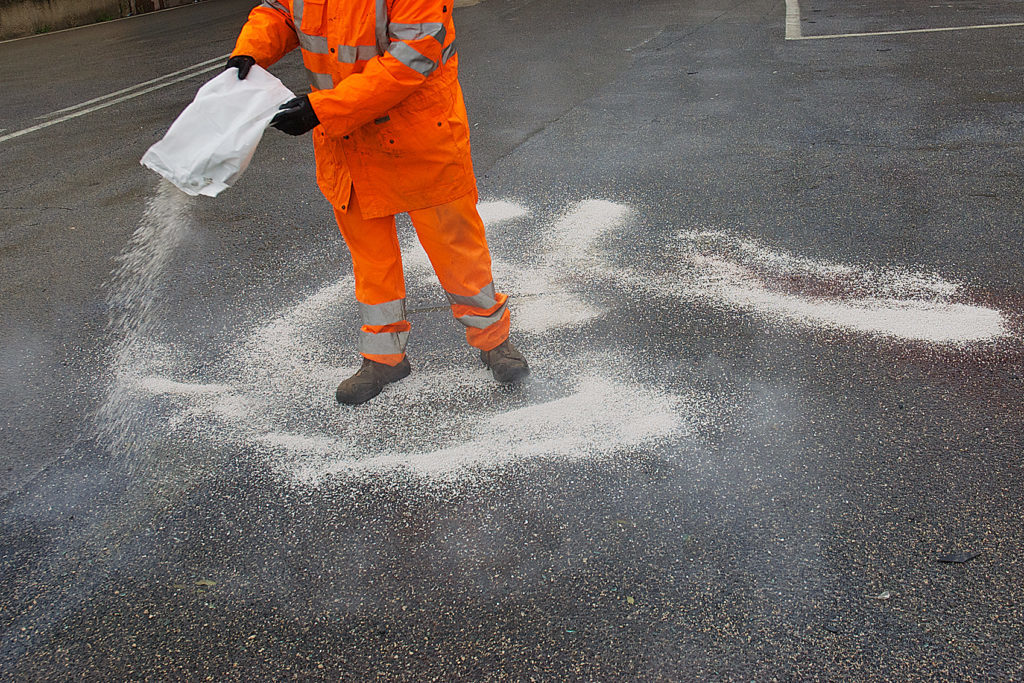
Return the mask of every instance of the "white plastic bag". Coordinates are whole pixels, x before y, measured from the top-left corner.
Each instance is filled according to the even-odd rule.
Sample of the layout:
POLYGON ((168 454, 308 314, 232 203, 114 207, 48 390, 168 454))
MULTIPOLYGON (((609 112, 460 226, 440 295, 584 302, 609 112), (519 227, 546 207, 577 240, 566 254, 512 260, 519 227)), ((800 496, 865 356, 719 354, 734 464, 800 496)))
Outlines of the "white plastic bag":
POLYGON ((189 195, 215 196, 236 182, 247 167, 265 130, 281 104, 293 98, 294 94, 275 77, 254 64, 245 80, 238 80, 236 69, 228 69, 202 86, 197 93, 193 102, 181 113, 161 140, 149 148, 141 160, 142 164, 161 175, 189 195))

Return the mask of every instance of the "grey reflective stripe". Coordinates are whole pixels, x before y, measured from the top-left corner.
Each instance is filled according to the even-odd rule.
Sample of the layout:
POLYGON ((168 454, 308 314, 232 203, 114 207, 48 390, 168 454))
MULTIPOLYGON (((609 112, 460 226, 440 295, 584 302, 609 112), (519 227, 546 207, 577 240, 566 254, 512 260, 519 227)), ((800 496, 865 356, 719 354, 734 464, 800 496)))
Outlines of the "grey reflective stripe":
POLYGON ((488 316, 481 316, 469 315, 456 317, 457 320, 466 326, 481 329, 485 329, 500 321, 507 307, 507 300, 501 307, 492 314, 488 316))
POLYGON ((361 353, 379 355, 404 353, 410 332, 370 333, 360 330, 359 336, 358 349, 361 353))
POLYGON ((388 17, 386 0, 376 0, 375 11, 375 33, 378 55, 383 55, 390 43, 388 36, 388 17))
POLYGON ((425 76, 429 76, 436 68, 437 64, 417 51, 406 43, 402 42, 392 42, 387 51, 400 62, 417 72, 425 76))
POLYGON ((444 25, 440 23, 406 24, 391 23, 388 28, 388 32, 390 37, 395 40, 417 40, 428 37, 432 37, 443 45, 446 32, 444 25))
POLYGON ((296 28, 296 34, 302 49, 312 53, 321 54, 329 54, 328 40, 324 37, 307 35, 296 28))
POLYGON ((307 69, 307 73, 310 85, 319 90, 328 90, 334 88, 333 80, 330 74, 317 73, 307 69))
POLYGON ((456 54, 457 50, 455 41, 453 40, 449 46, 443 50, 441 59, 442 63, 446 63, 450 58, 456 54))
POLYGON ((280 2, 276 0, 264 0, 260 5, 288 14, 287 8, 280 2))
POLYGON ((292 13, 293 18, 296 28, 296 32, 298 32, 298 28, 301 24, 303 12, 303 0, 293 0, 292 13))
POLYGON ((365 325, 376 326, 393 324, 405 320, 406 316, 406 311, 405 298, 374 305, 359 303, 359 307, 363 324, 365 325))
POLYGON ((366 46, 362 45, 358 46, 353 46, 339 45, 337 49, 339 62, 350 64, 371 59, 379 54, 375 45, 366 46))
POLYGON ((482 290, 475 296, 466 296, 453 294, 449 292, 445 292, 450 302, 454 305, 463 305, 488 310, 497 304, 493 282, 480 289, 482 290))

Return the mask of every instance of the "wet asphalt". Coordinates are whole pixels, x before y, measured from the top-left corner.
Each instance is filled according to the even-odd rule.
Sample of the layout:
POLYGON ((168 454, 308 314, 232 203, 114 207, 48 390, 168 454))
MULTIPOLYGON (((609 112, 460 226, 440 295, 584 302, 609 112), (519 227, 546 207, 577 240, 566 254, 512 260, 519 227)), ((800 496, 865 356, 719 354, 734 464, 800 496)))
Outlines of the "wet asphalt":
MULTIPOLYGON (((97 444, 91 418, 110 382, 105 283, 157 183, 137 161, 191 98, 204 76, 0 144, 0 506, 0 666, 7 679, 659 680, 1024 679, 1022 310, 1024 273, 1020 131, 1024 122, 1020 27, 784 42, 786 6, 761 0, 526 2, 485 1, 456 10, 461 64, 482 200, 518 200, 538 217, 492 233, 493 253, 514 264, 543 234, 546 218, 585 198, 629 205, 629 227, 605 245, 622 268, 663 261, 677 229, 721 228, 809 258, 934 271, 967 284, 970 298, 1008 313, 1013 337, 958 349, 776 324, 738 310, 626 290, 609 279, 578 277, 568 285, 606 312, 582 326, 519 337, 524 350, 542 358, 623 357, 634 382, 674 395, 696 395, 713 408, 696 430, 593 459, 531 458, 439 486, 408 472, 372 478, 335 477, 315 489, 283 481, 258 451, 172 430, 139 439, 141 468, 97 444)), ((198 378, 222 361, 258 312, 283 309, 348 269, 349 260, 313 179, 310 144, 268 133, 244 179, 221 197, 195 206, 196 231, 180 249, 166 293, 166 330, 198 378)), ((185 8, 0 45, 0 135, 39 123, 36 117, 227 53, 251 2, 211 0, 185 8)), ((799 21, 804 36, 1024 21, 1020 3, 871 3, 803 2, 799 21)), ((430 296, 414 303, 418 359, 473 359, 430 296)), ((294 55, 273 69, 288 86, 301 91, 304 76, 294 55)), ((339 320, 338 354, 351 354, 350 320, 339 320)), ((398 420, 406 431, 444 405, 398 420)))

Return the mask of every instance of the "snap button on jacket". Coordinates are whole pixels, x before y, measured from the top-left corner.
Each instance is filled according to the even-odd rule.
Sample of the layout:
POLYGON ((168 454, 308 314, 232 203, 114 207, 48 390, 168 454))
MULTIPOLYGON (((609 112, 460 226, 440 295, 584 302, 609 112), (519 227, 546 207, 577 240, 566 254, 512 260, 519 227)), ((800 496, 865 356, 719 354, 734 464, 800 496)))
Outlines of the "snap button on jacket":
POLYGON ((318 185, 333 206, 344 211, 354 185, 365 218, 375 218, 444 204, 476 190, 470 151, 468 122, 462 93, 457 76, 458 60, 449 0, 266 0, 252 10, 231 54, 252 56, 265 69, 297 47, 301 50, 311 89, 310 101, 321 123, 313 131, 318 185))

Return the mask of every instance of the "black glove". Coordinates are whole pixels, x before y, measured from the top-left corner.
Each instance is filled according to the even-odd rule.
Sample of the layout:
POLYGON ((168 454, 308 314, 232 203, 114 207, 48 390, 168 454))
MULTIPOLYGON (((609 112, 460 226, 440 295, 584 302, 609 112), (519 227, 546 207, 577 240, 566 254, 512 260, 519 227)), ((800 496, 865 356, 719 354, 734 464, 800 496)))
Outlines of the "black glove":
POLYGON ((306 94, 295 98, 280 106, 280 110, 271 121, 270 125, 290 135, 298 136, 304 134, 317 126, 320 122, 306 94))
POLYGON ((247 55, 237 55, 229 59, 224 69, 237 68, 238 70, 238 80, 244 80, 248 74, 251 68, 257 61, 252 57, 247 55))

